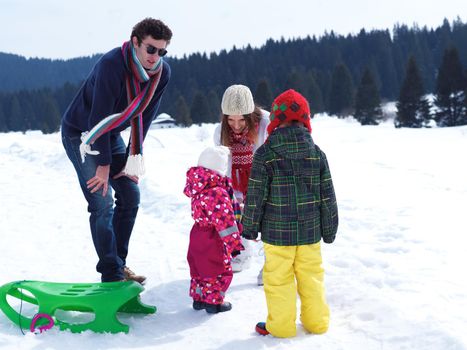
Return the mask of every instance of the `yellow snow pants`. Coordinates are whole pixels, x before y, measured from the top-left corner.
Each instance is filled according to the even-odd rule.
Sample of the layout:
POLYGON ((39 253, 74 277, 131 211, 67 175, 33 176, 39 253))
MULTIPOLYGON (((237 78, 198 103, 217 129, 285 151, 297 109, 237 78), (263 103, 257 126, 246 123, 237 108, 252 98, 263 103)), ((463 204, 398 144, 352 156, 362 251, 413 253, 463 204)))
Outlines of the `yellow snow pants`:
POLYGON ((329 308, 325 299, 324 276, 324 270, 322 266, 320 243, 295 246, 277 246, 264 243, 265 259, 266 257, 263 273, 264 287, 268 310, 268 316, 266 322, 266 328, 273 336, 286 338, 296 336, 296 310, 297 290, 301 301, 301 321, 305 329, 311 333, 320 334, 327 332, 329 324, 329 308))

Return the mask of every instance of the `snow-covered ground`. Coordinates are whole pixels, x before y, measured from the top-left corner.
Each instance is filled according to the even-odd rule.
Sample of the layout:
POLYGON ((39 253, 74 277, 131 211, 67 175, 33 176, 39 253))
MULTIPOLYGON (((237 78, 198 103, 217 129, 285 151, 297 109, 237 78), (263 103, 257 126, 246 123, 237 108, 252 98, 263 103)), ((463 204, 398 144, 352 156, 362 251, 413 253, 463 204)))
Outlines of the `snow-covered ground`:
MULTIPOLYGON (((259 243, 253 246, 254 255, 248 269, 235 275, 226 299, 233 303, 233 311, 215 315, 193 310, 188 296, 189 272, 186 257, 191 220, 189 201, 182 193, 186 170, 197 162, 198 155, 205 146, 212 144, 213 125, 151 130, 145 143, 147 174, 141 182, 142 203, 131 242, 128 263, 133 270, 149 276, 141 300, 158 307, 158 313, 149 316, 119 315, 121 321, 130 325, 129 334, 97 334, 89 331, 79 334, 53 329, 41 334, 23 333, 0 311, 0 349, 281 349, 467 349, 467 282, 465 270, 467 259, 467 225, 465 220, 467 205, 467 127, 420 129, 396 129, 388 122, 378 126, 361 126, 353 120, 316 116, 313 121, 313 138, 328 156, 340 210, 340 227, 334 245, 322 245, 328 301, 331 309, 331 320, 329 332, 319 336, 307 334, 299 325, 297 338, 285 339, 258 336, 254 331, 255 322, 265 320, 267 311, 263 290, 256 285, 256 276, 263 262, 259 243)), ((56 282, 99 282, 99 276, 95 271, 96 256, 88 227, 88 214, 74 171, 61 145, 60 134, 44 135, 37 132, 0 134, 0 185, 2 209, 0 213, 0 285, 17 280, 40 280, 56 282)), ((34 308, 23 305, 25 314, 34 314, 34 308)))

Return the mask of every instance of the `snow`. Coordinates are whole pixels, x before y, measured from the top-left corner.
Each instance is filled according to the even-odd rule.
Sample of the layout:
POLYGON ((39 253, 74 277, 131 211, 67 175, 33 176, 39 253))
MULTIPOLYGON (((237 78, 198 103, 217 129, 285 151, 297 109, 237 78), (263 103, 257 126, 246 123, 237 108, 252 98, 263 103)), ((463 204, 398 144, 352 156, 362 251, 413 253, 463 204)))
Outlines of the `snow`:
MULTIPOLYGON (((340 225, 336 242, 322 246, 327 294, 331 312, 330 330, 324 335, 308 335, 298 322, 298 335, 293 340, 259 336, 253 331, 256 322, 265 320, 267 311, 263 289, 256 285, 256 276, 264 261, 259 244, 253 244, 253 257, 249 268, 235 275, 226 299, 233 303, 233 311, 215 315, 193 310, 188 294, 189 272, 186 256, 189 231, 192 224, 189 201, 182 193, 186 170, 197 162, 198 155, 204 147, 212 144, 213 124, 187 128, 151 129, 145 143, 147 173, 141 182, 142 203, 131 241, 128 263, 133 270, 149 276, 141 301, 158 306, 156 315, 119 315, 119 320, 131 326, 128 334, 99 334, 88 331, 78 334, 53 328, 39 335, 21 330, 0 312, 0 349, 261 349, 467 349, 467 324, 466 233, 467 165, 464 154, 467 149, 467 127, 419 129, 395 129, 390 121, 377 126, 361 126, 352 119, 338 119, 319 114, 313 120, 313 136, 316 143, 326 152, 332 172, 340 213, 340 225)), ((39 280, 55 282, 99 282, 100 277, 95 271, 96 257, 89 230, 86 206, 73 169, 63 150, 59 133, 46 135, 36 132, 0 134, 1 239, 0 250, 0 285, 17 280, 39 280)), ((35 312, 31 304, 25 304, 22 312, 30 318, 35 312)))

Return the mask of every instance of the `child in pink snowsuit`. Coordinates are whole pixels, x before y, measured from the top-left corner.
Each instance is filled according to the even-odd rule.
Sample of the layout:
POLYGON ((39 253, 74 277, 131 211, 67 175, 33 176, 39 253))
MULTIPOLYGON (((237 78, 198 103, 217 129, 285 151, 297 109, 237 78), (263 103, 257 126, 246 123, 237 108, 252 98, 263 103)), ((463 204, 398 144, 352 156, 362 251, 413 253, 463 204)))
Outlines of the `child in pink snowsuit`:
POLYGON ((234 197, 231 181, 227 176, 228 166, 229 148, 222 146, 207 147, 199 157, 198 166, 190 168, 187 172, 187 180, 184 190, 184 194, 191 198, 192 216, 195 221, 190 234, 190 240, 187 257, 190 268, 191 281, 189 294, 193 299, 193 309, 198 310, 204 309, 209 313, 215 313, 229 311, 233 306, 228 302, 224 302, 224 296, 232 280, 233 275, 231 265, 232 252, 244 249, 241 243, 241 225, 236 219, 240 220, 240 208, 234 197))

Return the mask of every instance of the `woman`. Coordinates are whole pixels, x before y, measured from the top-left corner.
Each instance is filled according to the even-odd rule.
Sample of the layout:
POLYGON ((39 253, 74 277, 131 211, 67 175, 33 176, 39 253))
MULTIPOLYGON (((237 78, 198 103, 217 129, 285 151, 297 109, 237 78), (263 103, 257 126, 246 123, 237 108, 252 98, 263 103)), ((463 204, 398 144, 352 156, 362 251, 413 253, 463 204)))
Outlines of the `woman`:
MULTIPOLYGON (((231 155, 229 162, 229 175, 231 176, 236 199, 242 204, 247 192, 248 180, 252 164, 253 156, 254 152, 264 143, 267 137, 267 127, 269 123, 269 113, 261 109, 255 105, 252 94, 249 88, 243 85, 232 85, 225 90, 221 103, 222 117, 220 125, 215 129, 214 136, 214 144, 230 147, 231 155)), ((238 272, 242 270, 251 253, 248 245, 248 241, 242 240, 246 250, 235 257, 232 261, 232 268, 234 272, 238 272)), ((262 286, 262 276, 261 271, 258 277, 258 284, 262 286)))

